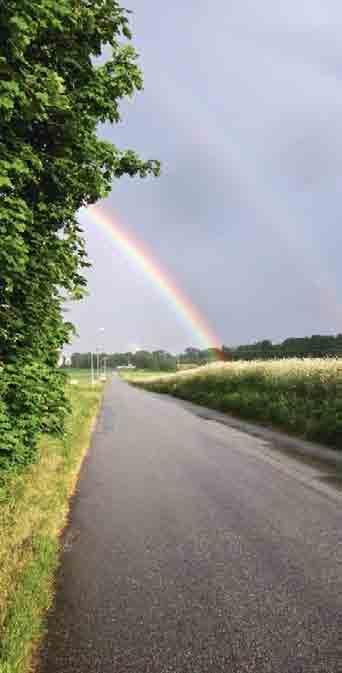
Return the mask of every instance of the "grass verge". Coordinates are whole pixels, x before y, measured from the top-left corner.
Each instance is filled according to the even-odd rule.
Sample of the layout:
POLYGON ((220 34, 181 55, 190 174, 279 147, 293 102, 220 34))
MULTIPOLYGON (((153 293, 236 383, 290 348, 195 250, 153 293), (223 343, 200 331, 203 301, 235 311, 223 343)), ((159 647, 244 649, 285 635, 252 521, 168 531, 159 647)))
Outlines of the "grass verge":
POLYGON ((65 437, 61 440, 41 438, 39 458, 36 463, 20 473, 9 473, 0 491, 0 673, 27 673, 30 669, 33 654, 43 632, 44 616, 53 599, 53 582, 59 554, 59 535, 67 520, 69 499, 75 487, 83 458, 89 445, 92 428, 98 411, 102 395, 103 386, 93 386, 81 381, 77 386, 68 386, 72 405, 72 413, 69 418, 65 437))
POLYGON ((151 376, 134 378, 134 372, 130 376, 130 381, 152 391, 169 394, 215 409, 281 429, 300 437, 326 444, 336 449, 342 450, 342 360, 334 359, 291 359, 286 360, 216 363, 189 371, 178 372, 168 376, 151 376))
POLYGON ((135 370, 129 371, 122 370, 118 373, 120 378, 129 382, 136 383, 140 381, 143 383, 151 381, 159 380, 170 377, 171 373, 163 371, 155 371, 143 369, 139 370, 135 370))

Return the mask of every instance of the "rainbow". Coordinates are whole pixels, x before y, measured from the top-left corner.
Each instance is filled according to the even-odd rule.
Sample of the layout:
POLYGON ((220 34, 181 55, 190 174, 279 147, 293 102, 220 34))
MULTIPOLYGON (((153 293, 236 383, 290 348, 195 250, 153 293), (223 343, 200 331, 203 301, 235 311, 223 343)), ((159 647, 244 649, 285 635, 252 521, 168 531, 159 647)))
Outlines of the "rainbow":
POLYGON ((143 242, 130 232, 126 228, 112 213, 107 212, 100 206, 96 205, 82 210, 82 214, 100 226, 107 234, 117 247, 135 263, 153 283, 173 308, 175 312, 190 328, 202 348, 221 349, 223 344, 213 331, 205 318, 186 295, 177 285, 166 270, 162 268, 144 242, 143 242))

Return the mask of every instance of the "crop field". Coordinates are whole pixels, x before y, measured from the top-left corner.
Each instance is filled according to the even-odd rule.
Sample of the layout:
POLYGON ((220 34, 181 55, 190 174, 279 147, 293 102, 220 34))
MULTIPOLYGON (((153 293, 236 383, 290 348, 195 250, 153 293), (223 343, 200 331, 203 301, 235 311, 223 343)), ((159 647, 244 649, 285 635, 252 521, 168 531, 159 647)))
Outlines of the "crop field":
MULTIPOLYGON (((64 371, 67 375, 71 383, 77 384, 81 385, 91 383, 92 376, 91 375, 91 370, 89 369, 66 368, 64 371)), ((97 370, 95 368, 94 373, 94 381, 98 382, 97 370)), ((112 370, 107 370, 106 377, 109 378, 112 374, 112 370)), ((101 368, 100 377, 103 375, 103 371, 101 368)))
POLYGON ((167 379, 171 376, 170 372, 153 371, 145 369, 127 371, 122 369, 119 373, 120 378, 129 382, 135 383, 140 381, 144 383, 145 382, 167 379))
POLYGON ((91 381, 91 370, 89 369, 79 369, 67 368, 64 370, 70 380, 73 381, 80 383, 90 383, 91 381))
POLYGON ((249 361, 240 361, 228 363, 214 363, 206 366, 162 376, 150 373, 145 377, 140 374, 135 378, 133 372, 130 376, 130 381, 151 391, 169 394, 215 409, 282 429, 304 438, 321 442, 340 450, 342 449, 342 359, 288 359, 287 360, 249 361))

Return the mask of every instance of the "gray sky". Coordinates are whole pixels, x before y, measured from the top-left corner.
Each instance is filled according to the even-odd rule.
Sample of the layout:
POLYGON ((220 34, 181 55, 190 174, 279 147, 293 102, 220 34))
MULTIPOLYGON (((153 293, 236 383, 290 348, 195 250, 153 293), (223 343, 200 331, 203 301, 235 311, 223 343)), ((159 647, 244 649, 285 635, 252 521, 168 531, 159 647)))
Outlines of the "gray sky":
MULTIPOLYGON (((123 121, 119 126, 103 128, 102 134, 122 148, 132 147, 146 158, 160 158, 164 169, 161 179, 116 181, 106 207, 147 244, 161 265, 191 299, 223 343, 229 345, 267 338, 277 341, 289 336, 342 332, 342 268, 340 263, 342 236, 342 6, 340 0, 289 0, 285 3, 263 0, 174 0, 163 7, 155 0, 127 0, 126 6, 134 10, 132 23, 145 80, 145 91, 123 107, 123 121)), ((70 314, 80 334, 71 347, 75 350, 86 350, 98 342, 108 351, 125 350, 133 347, 160 348, 178 351, 189 345, 201 345, 194 333, 140 268, 110 241, 99 225, 83 221, 93 268, 89 275, 89 296, 83 303, 72 306, 70 314), (106 328, 100 340, 98 327, 106 328)))

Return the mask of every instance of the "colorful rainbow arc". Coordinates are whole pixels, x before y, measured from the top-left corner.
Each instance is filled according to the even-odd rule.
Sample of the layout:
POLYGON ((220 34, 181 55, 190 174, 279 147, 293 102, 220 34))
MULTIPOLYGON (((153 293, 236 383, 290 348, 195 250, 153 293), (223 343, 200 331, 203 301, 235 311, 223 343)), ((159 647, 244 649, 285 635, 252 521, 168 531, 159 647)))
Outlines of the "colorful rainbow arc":
POLYGON ((202 347, 206 348, 221 349, 222 345, 219 339, 214 333, 208 323, 191 301, 165 270, 163 270, 145 244, 125 228, 112 213, 106 212, 99 206, 92 206, 86 210, 82 211, 90 220, 98 224, 110 237, 113 243, 135 262, 150 279, 173 307, 177 315, 189 326, 202 347))

